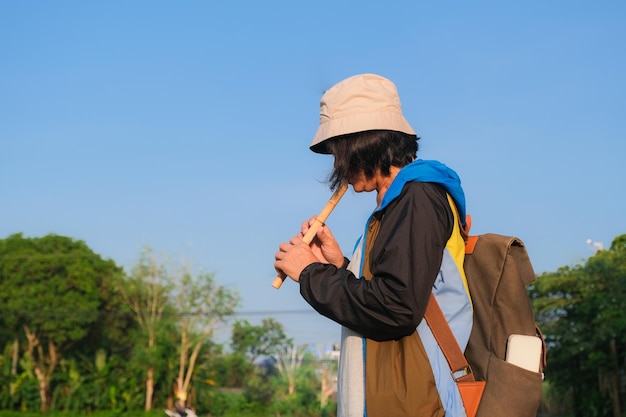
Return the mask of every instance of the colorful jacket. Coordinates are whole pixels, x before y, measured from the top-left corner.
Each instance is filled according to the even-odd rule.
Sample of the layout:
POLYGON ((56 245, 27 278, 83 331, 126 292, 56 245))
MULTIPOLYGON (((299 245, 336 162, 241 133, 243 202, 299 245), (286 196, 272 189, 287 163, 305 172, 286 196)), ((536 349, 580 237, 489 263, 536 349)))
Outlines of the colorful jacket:
POLYGON ((472 325, 472 312, 462 265, 464 253, 458 218, 465 219, 465 199, 457 174, 439 162, 417 160, 402 169, 386 192, 381 205, 372 213, 347 269, 320 263, 309 265, 300 275, 300 293, 317 311, 342 325, 342 340, 338 392, 339 396, 338 415, 345 417, 376 417, 380 410, 391 403, 407 402, 408 411, 404 415, 431 415, 453 417, 465 415, 461 401, 447 364, 423 319, 423 315, 431 291, 435 294, 462 349, 467 343, 472 325), (373 395, 379 388, 372 389, 370 381, 379 381, 389 377, 378 373, 390 373, 389 364, 372 362, 372 354, 388 347, 374 343, 390 344, 405 341, 414 338, 424 353, 426 365, 407 373, 409 378, 419 378, 405 383, 409 386, 425 379, 433 381, 440 404, 427 411, 413 412, 411 399, 373 395), (387 402, 381 405, 373 402, 387 402))

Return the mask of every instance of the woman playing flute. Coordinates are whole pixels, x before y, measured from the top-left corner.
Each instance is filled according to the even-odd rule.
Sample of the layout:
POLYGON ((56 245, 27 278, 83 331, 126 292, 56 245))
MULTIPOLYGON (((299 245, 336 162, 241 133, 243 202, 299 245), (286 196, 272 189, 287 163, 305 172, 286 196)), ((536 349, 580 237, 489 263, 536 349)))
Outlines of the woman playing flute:
POLYGON ((300 233, 287 243, 281 243, 275 255, 275 268, 298 282, 301 295, 316 311, 341 325, 342 333, 338 388, 338 415, 342 417, 465 416, 460 396, 446 361, 423 318, 431 291, 437 298, 462 349, 466 346, 472 324, 472 312, 463 270, 464 241, 459 226, 465 222, 465 198, 457 174, 440 162, 417 159, 418 137, 403 115, 396 87, 390 80, 373 74, 361 74, 342 81, 323 94, 320 103, 320 124, 309 149, 315 152, 334 156, 334 168, 328 177, 331 190, 348 181, 355 192, 376 192, 376 207, 367 222, 350 261, 346 258, 328 227, 324 225, 317 232, 310 245, 301 240, 313 221, 304 221, 300 233))

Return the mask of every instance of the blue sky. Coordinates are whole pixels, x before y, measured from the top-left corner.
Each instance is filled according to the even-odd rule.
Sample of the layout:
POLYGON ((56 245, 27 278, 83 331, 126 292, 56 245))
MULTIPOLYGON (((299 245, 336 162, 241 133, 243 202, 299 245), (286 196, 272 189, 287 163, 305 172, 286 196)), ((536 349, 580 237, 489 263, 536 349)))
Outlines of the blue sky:
MULTIPOLYGON (((272 288, 273 256, 279 243, 296 233, 301 221, 318 212, 331 195, 323 182, 333 159, 307 150, 319 120, 319 100, 324 91, 347 76, 371 71, 392 79, 398 87, 406 117, 421 137, 419 157, 439 160, 459 172, 465 190, 474 233, 494 232, 515 235, 525 241, 537 273, 580 263, 592 254, 587 238, 609 245, 615 236, 626 233, 625 199, 626 179, 626 3, 621 1, 436 2, 414 1, 272 1, 131 1, 7 1, 0 2, 0 239, 18 231, 29 238, 54 233, 85 241, 94 251, 128 269, 146 245, 167 257, 192 259, 197 269, 215 273, 217 281, 241 291, 243 317, 253 322, 273 315, 299 343, 328 343, 339 340, 339 327, 314 313, 299 296, 297 285, 289 281, 278 291, 272 288)), ((375 202, 374 196, 348 192, 327 222, 348 254, 375 202)))

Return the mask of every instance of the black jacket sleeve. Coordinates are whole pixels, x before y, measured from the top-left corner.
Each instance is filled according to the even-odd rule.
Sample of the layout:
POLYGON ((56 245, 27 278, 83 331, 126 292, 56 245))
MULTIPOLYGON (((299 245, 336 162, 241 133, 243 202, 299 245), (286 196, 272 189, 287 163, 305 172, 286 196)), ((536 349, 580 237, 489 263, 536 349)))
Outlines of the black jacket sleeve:
POLYGON ((313 263, 303 270, 300 276, 300 294, 319 313, 369 338, 376 340, 392 340, 411 334, 422 319, 435 280, 440 268, 444 249, 453 229, 454 218, 444 189, 435 184, 415 182, 406 183, 401 195, 375 216, 381 216, 380 228, 370 254, 370 267, 373 276, 371 280, 358 279, 347 269, 321 263, 313 263))

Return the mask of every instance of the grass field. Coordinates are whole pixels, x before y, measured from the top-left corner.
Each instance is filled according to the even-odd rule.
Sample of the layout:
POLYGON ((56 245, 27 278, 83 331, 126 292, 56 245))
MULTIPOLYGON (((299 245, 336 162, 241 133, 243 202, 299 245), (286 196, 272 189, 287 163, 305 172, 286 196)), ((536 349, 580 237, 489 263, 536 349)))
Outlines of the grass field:
MULTIPOLYGON (((83 413, 79 414, 63 412, 42 413, 29 411, 21 412, 0 410, 0 417, 168 417, 163 410, 147 412, 141 411, 125 412, 117 413, 109 411, 99 411, 91 413, 83 413)), ((265 414, 244 413, 238 412, 235 414, 227 414, 222 417, 269 417, 265 414)), ((287 415, 281 414, 282 417, 290 417, 287 415)), ((201 415, 198 417, 205 417, 207 416, 201 415)))

